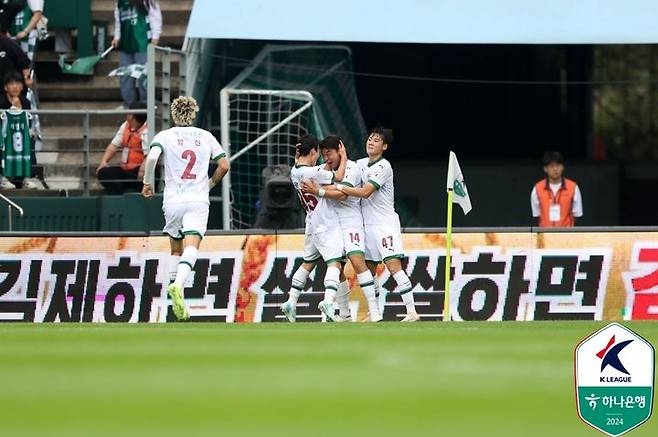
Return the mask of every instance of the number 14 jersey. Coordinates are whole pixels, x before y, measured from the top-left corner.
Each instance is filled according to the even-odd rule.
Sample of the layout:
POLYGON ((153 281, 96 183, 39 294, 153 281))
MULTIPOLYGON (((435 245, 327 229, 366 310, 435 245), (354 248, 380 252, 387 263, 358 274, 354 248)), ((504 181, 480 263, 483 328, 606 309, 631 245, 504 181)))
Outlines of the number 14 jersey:
POLYGON ((160 147, 164 153, 165 183, 163 205, 169 204, 191 202, 204 202, 209 204, 208 170, 210 161, 220 159, 226 155, 221 146, 211 133, 202 129, 194 127, 173 127, 157 134, 153 140, 151 147, 160 147))

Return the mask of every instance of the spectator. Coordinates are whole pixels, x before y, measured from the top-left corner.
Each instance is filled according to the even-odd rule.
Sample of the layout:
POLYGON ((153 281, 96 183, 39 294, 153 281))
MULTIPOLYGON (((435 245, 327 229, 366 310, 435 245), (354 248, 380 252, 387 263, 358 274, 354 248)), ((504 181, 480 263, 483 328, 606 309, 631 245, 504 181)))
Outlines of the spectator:
POLYGON ((7 31, 10 27, 15 17, 20 11, 24 9, 27 3, 26 0, 0 0, 0 28, 4 30, 1 31, 3 32, 7 31))
POLYGON ((541 180, 536 183, 531 193, 531 206, 533 217, 539 217, 539 227, 575 227, 575 217, 582 217, 583 213, 582 198, 578 185, 572 180, 563 177, 564 167, 564 160, 561 153, 554 151, 544 153, 543 162, 546 178, 541 180))
MULTIPOLYGON (((121 126, 112 141, 107 147, 96 172, 98 179, 108 194, 122 194, 127 191, 141 191, 144 172, 144 159, 148 152, 146 114, 128 114, 125 121, 121 126), (121 164, 117 166, 110 166, 109 163, 117 152, 121 152, 121 164)), ((146 109, 146 105, 141 102, 131 104, 130 109, 146 109)))
MULTIPOLYGON (((24 87, 23 83, 23 79, 20 73, 14 71, 7 74, 4 79, 4 92, 0 97, 0 110, 7 110, 11 108, 22 110, 31 110, 31 105, 25 96, 23 92, 24 87)), ((13 178, 11 181, 1 174, 0 181, 0 189, 12 189, 18 187, 25 189, 43 189, 44 185, 37 178, 13 178)), ((31 165, 36 165, 36 156, 34 146, 31 149, 31 165)), ((34 144, 34 139, 31 137, 32 144, 34 144)))
POLYGON ((33 63, 38 34, 37 29, 37 24, 43 15, 44 4, 44 0, 27 0, 27 4, 21 11, 17 13, 9 28, 9 32, 20 44, 23 51, 33 63))
MULTIPOLYGON (((162 15, 158 0, 117 0, 114 12, 115 18, 115 30, 112 45, 120 50, 119 66, 126 66, 134 64, 147 64, 147 49, 149 42, 155 45, 158 44, 162 28, 162 15)), ((135 100, 146 101, 146 90, 145 85, 127 75, 120 78, 120 88, 124 106, 127 109, 135 100), (136 85, 139 91, 139 97, 135 99, 135 89, 136 85)))
POLYGON ((7 35, 6 30, 0 27, 0 77, 4 78, 8 73, 17 71, 22 73, 24 85, 31 87, 33 83, 30 72, 30 60, 23 52, 18 44, 7 35))

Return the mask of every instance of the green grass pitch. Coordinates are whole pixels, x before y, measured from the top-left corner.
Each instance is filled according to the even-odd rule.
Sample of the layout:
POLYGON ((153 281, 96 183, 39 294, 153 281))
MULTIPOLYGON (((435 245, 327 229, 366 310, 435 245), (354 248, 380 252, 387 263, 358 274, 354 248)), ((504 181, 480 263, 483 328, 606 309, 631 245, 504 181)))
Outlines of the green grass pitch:
MULTIPOLYGON (((464 323, 425 323, 408 324, 282 324, 58 325, 0 324, 0 435, 7 436, 482 436, 591 436, 602 435, 581 422, 576 413, 573 374, 573 351, 579 341, 607 323, 600 322, 464 323)), ((658 346, 658 323, 629 323, 625 324, 658 346)), ((658 435, 658 420, 654 418, 629 434, 636 437, 658 435)))

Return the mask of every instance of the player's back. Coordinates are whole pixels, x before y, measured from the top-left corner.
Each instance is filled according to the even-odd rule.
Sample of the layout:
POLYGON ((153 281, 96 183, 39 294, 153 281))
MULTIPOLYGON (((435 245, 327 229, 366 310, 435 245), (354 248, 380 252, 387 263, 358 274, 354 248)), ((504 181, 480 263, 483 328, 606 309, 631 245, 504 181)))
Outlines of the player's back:
POLYGON ((209 203, 208 170, 210 161, 220 158, 225 155, 222 148, 212 134, 202 129, 194 127, 174 127, 158 133, 152 142, 152 147, 161 147, 164 154, 165 176, 164 203, 201 202, 209 203))
POLYGON ((333 177, 333 173, 323 168, 325 166, 315 166, 295 165, 292 169, 290 174, 292 183, 298 194, 301 203, 306 212, 306 216, 307 232, 314 233, 325 232, 331 227, 337 225, 338 218, 334 206, 325 198, 321 198, 310 193, 303 192, 301 188, 301 182, 304 180, 311 180, 315 181, 320 185, 327 185, 332 183, 333 177))

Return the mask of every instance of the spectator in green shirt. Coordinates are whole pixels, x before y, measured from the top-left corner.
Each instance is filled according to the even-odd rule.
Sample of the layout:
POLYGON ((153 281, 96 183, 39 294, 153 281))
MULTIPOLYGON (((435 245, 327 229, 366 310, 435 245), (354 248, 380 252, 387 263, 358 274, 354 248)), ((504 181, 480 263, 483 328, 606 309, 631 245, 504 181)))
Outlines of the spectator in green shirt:
MULTIPOLYGON (((162 29, 162 15, 158 0, 117 0, 114 12, 115 18, 115 30, 112 45, 120 51, 119 66, 125 66, 135 64, 147 64, 147 48, 149 43, 158 44, 162 29)), ((146 101, 146 89, 134 79, 128 76, 122 76, 120 83, 120 88, 124 107, 129 108, 134 101, 146 101), (137 97, 135 91, 137 86, 139 95, 137 97)))

